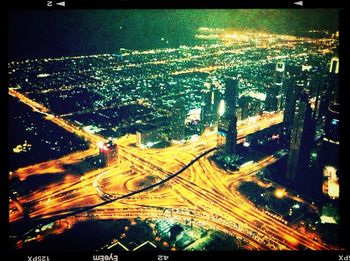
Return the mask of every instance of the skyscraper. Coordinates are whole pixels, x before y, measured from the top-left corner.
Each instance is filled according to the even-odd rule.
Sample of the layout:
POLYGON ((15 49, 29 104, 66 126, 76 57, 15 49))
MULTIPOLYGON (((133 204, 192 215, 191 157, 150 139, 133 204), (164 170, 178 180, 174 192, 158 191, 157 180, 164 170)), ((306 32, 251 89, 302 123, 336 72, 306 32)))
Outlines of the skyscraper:
POLYGON ((330 104, 328 110, 325 122, 325 130, 321 145, 321 152, 318 159, 319 168, 323 175, 323 180, 324 184, 327 189, 327 193, 331 198, 335 198, 339 197, 339 185, 337 181, 339 177, 339 160, 340 156, 339 152, 339 119, 340 121, 339 115, 340 111, 339 108, 339 104, 330 104))
POLYGON ((330 62, 329 79, 330 90, 329 91, 331 98, 331 103, 335 104, 339 104, 339 60, 338 56, 334 56, 331 60, 330 62))
POLYGON ((330 104, 339 104, 339 80, 338 76, 339 70, 339 58, 336 56, 331 59, 329 66, 329 68, 323 78, 324 81, 322 82, 319 96, 320 102, 319 106, 318 115, 317 117, 320 119, 325 120, 326 116, 328 113, 328 108, 330 104))
POLYGON ((340 112, 340 105, 337 103, 330 103, 328 107, 327 112, 325 119, 324 129, 324 133, 321 147, 323 152, 320 156, 320 165, 324 166, 329 165, 337 169, 339 168, 339 147, 340 139, 339 134, 340 116, 339 118, 340 112))
POLYGON ((278 61, 276 64, 275 70, 274 81, 274 85, 277 90, 278 88, 277 99, 277 110, 282 110, 284 106, 285 96, 284 84, 285 72, 285 63, 281 61, 278 61))
POLYGON ((284 104, 284 97, 285 93, 283 88, 284 78, 285 65, 284 62, 280 61, 276 63, 274 75, 274 81, 272 85, 268 86, 266 93, 266 97, 265 108, 268 111, 277 111, 282 109, 284 104))
POLYGON ((231 155, 236 153, 237 133, 237 119, 235 114, 237 91, 237 86, 238 82, 235 76, 227 75, 225 81, 225 110, 224 114, 220 117, 218 127, 218 147, 223 149, 225 153, 231 155))
POLYGON ((340 172, 339 166, 340 162, 340 152, 339 147, 340 143, 339 130, 340 123, 339 84, 338 80, 339 64, 339 57, 333 57, 330 62, 329 69, 326 79, 326 87, 324 91, 325 96, 322 97, 321 102, 322 116, 324 129, 324 133, 318 157, 318 164, 319 170, 322 174, 322 190, 323 194, 328 196, 328 201, 324 206, 322 211, 321 222, 324 223, 338 223, 338 213, 339 209, 338 200, 343 187, 339 184, 340 172))
MULTIPOLYGON (((300 92, 302 89, 304 85, 304 83, 301 77, 299 77, 292 81, 290 81, 286 88, 285 106, 283 122, 287 131, 287 136, 291 135, 290 134, 290 131, 292 127, 293 119, 295 111, 295 107, 297 99, 299 98, 300 92)), ((288 139, 289 141, 289 136, 288 139)))
POLYGON ((337 103, 331 103, 328 107, 328 112, 326 117, 325 132, 324 139, 335 144, 339 144, 339 123, 340 105, 337 103))
MULTIPOLYGON (((312 118, 312 112, 309 101, 309 97, 308 92, 304 89, 296 91, 300 93, 300 94, 295 103, 294 115, 292 119, 290 134, 289 152, 288 156, 287 165, 287 173, 286 178, 292 183, 300 179, 302 174, 304 174, 307 169, 309 165, 310 155, 311 150, 314 145, 315 125, 314 121, 312 118)), ((298 88, 302 87, 300 84, 298 88)))
POLYGON ((330 62, 329 73, 332 74, 338 74, 339 72, 339 58, 337 55, 333 57, 332 58, 330 62))
POLYGON ((185 139, 185 119, 186 115, 185 111, 183 97, 182 99, 181 97, 177 99, 175 104, 174 105, 172 113, 172 118, 171 122, 170 131, 171 139, 176 141, 180 141, 185 139))
POLYGON ((203 98, 201 114, 201 119, 202 129, 209 128, 213 127, 217 123, 218 119, 218 112, 219 98, 219 94, 220 94, 216 87, 212 84, 210 84, 208 88, 204 88, 202 98, 203 98))

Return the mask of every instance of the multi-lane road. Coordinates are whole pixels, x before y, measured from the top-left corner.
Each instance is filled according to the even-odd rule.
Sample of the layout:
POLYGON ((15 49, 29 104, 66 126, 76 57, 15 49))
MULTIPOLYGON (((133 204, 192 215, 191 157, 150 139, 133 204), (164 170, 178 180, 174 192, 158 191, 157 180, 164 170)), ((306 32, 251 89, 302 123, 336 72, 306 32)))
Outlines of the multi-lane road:
MULTIPOLYGON (((216 229, 244 239, 249 243, 246 249, 288 249, 292 250, 308 248, 313 250, 336 249, 315 238, 310 238, 292 229, 282 220, 277 220, 255 206, 236 190, 239 183, 255 175, 262 169, 278 160, 276 156, 270 155, 230 173, 220 169, 209 159, 210 153, 198 159, 179 175, 156 187, 136 194, 132 193, 147 187, 167 178, 188 165, 193 159, 207 151, 216 147, 216 132, 203 134, 199 139, 161 149, 140 149, 135 147, 136 139, 135 135, 128 135, 114 141, 118 144, 119 160, 110 166, 88 172, 79 178, 73 175, 66 175, 64 180, 24 195, 20 195, 17 202, 10 202, 10 222, 14 223, 21 220, 26 212, 30 219, 40 220, 74 212, 78 209, 104 202, 104 195, 114 198, 129 194, 130 196, 80 213, 65 221, 72 226, 77 222, 88 219, 157 218, 170 218, 185 222, 191 220, 193 224, 210 229, 216 229), (19 203, 24 207, 24 211, 20 211, 19 203)), ((17 176, 24 181, 28 176, 49 173, 57 175, 64 171, 64 164, 73 163, 98 152, 97 143, 106 141, 103 137, 85 132, 70 122, 52 114, 47 108, 10 88, 8 93, 43 114, 44 118, 85 139, 91 144, 88 150, 67 155, 62 158, 25 167, 10 173, 10 177, 17 176)), ((282 112, 253 118, 238 123, 238 137, 242 139, 249 134, 281 122, 283 118, 282 112)))

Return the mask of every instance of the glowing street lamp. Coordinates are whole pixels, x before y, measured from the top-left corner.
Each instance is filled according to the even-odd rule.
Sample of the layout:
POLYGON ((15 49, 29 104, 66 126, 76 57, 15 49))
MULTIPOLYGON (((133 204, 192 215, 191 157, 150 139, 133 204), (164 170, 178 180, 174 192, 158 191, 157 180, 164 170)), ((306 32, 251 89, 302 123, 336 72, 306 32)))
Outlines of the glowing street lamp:
POLYGON ((283 189, 282 189, 278 188, 280 189, 276 189, 274 193, 275 196, 280 199, 283 198, 286 194, 285 190, 283 189))

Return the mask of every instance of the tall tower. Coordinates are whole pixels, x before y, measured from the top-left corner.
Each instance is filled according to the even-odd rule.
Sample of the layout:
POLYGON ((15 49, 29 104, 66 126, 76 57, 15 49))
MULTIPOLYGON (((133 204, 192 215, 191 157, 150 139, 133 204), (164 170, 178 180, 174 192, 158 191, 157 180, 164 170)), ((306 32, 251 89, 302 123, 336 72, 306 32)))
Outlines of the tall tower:
POLYGON ((281 110, 284 106, 285 96, 284 86, 285 68, 285 63, 281 61, 278 61, 276 64, 275 70, 274 81, 274 85, 277 90, 278 88, 277 101, 277 110, 281 110))
POLYGON ((202 97, 203 103, 202 101, 201 119, 202 129, 209 128, 213 127, 217 123, 218 119, 218 114, 219 96, 219 92, 213 84, 209 84, 209 87, 205 88, 204 88, 202 97))
POLYGON ((171 139, 173 140, 180 141, 185 139, 185 120, 186 114, 185 112, 184 101, 182 97, 178 98, 173 108, 171 124, 170 128, 171 135, 171 139))
POLYGON ((218 127, 218 147, 223 149, 225 153, 231 155, 236 153, 237 133, 237 119, 235 114, 237 91, 237 86, 238 82, 236 76, 227 75, 225 81, 225 110, 224 114, 220 117, 218 127))
POLYGON ((266 92, 266 96, 265 109, 268 111, 276 111, 281 110, 282 107, 283 109, 284 97, 284 91, 283 86, 284 78, 285 66, 284 62, 280 61, 276 63, 274 75, 274 80, 273 84, 268 87, 266 92))
POLYGON ((336 55, 331 60, 329 66, 329 68, 326 75, 324 75, 324 81, 322 84, 319 96, 320 96, 320 102, 318 114, 318 118, 325 120, 326 117, 328 113, 328 108, 330 104, 339 104, 339 59, 336 55))
POLYGON ((339 57, 335 56, 331 58, 329 72, 331 74, 338 74, 339 72, 339 57))
POLYGON ((334 104, 339 104, 339 57, 335 56, 331 59, 330 66, 329 74, 330 82, 330 86, 331 102, 334 104))
MULTIPOLYGON (((341 175, 341 169, 339 168, 340 162, 340 152, 339 148, 340 144, 339 130, 340 122, 340 108, 338 75, 339 69, 339 57, 332 57, 330 64, 328 74, 326 79, 328 84, 325 92, 326 96, 323 96, 321 100, 322 110, 323 108, 324 132, 323 139, 320 147, 321 149, 318 159, 318 166, 322 174, 322 191, 324 195, 327 195, 327 202, 324 206, 322 212, 326 218, 331 217, 337 224, 337 212, 340 211, 338 199, 342 192, 342 184, 339 184, 339 179, 341 175)), ((321 222, 326 223, 327 221, 321 218, 321 222)))
POLYGON ((329 104, 328 111, 325 122, 325 130, 324 135, 321 146, 321 152, 318 160, 319 166, 323 173, 325 175, 325 170, 331 168, 334 172, 334 177, 328 177, 328 192, 330 192, 337 186, 332 186, 329 182, 333 179, 338 179, 339 175, 340 153, 339 146, 340 142, 339 133, 339 119, 340 121, 339 114, 340 112, 338 104, 329 104))
POLYGON ((321 153, 320 161, 321 167, 331 166, 338 170, 339 168, 339 123, 340 119, 339 88, 339 82, 338 78, 339 68, 339 58, 336 56, 331 59, 328 74, 326 80, 326 86, 325 91, 321 100, 322 109, 324 121, 324 134, 322 144, 321 146, 324 153, 321 153))
POLYGON ((300 93, 304 86, 304 82, 300 76, 293 81, 290 81, 286 89, 285 106, 283 122, 288 132, 288 137, 290 133, 289 133, 292 128, 293 119, 295 112, 296 102, 300 95, 300 93))
POLYGON ((308 93, 304 90, 300 90, 300 95, 295 103, 295 109, 290 132, 290 136, 289 151, 287 163, 287 173, 286 178, 292 183, 299 179, 299 175, 305 172, 309 165, 310 155, 311 150, 314 145, 315 125, 314 121, 312 118, 312 111, 310 106, 308 93))

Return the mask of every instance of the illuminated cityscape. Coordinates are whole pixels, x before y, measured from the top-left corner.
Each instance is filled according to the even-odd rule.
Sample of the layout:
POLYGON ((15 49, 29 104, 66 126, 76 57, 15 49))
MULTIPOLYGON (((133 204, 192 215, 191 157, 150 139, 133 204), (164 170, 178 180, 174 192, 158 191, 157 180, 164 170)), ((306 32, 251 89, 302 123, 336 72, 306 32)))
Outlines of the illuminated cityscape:
MULTIPOLYGON (((339 123, 339 32, 335 30, 309 28, 298 32, 275 32, 252 27, 243 29, 230 26, 199 26, 193 33, 191 41, 172 45, 169 37, 159 35, 159 42, 148 48, 135 48, 125 44, 113 53, 14 59, 8 61, 9 159, 9 220, 11 249, 15 251, 48 250, 111 250, 115 251, 164 250, 180 251, 243 250, 341 250, 339 234, 339 123)), ((133 30, 122 25, 118 25, 118 30, 133 30)))

